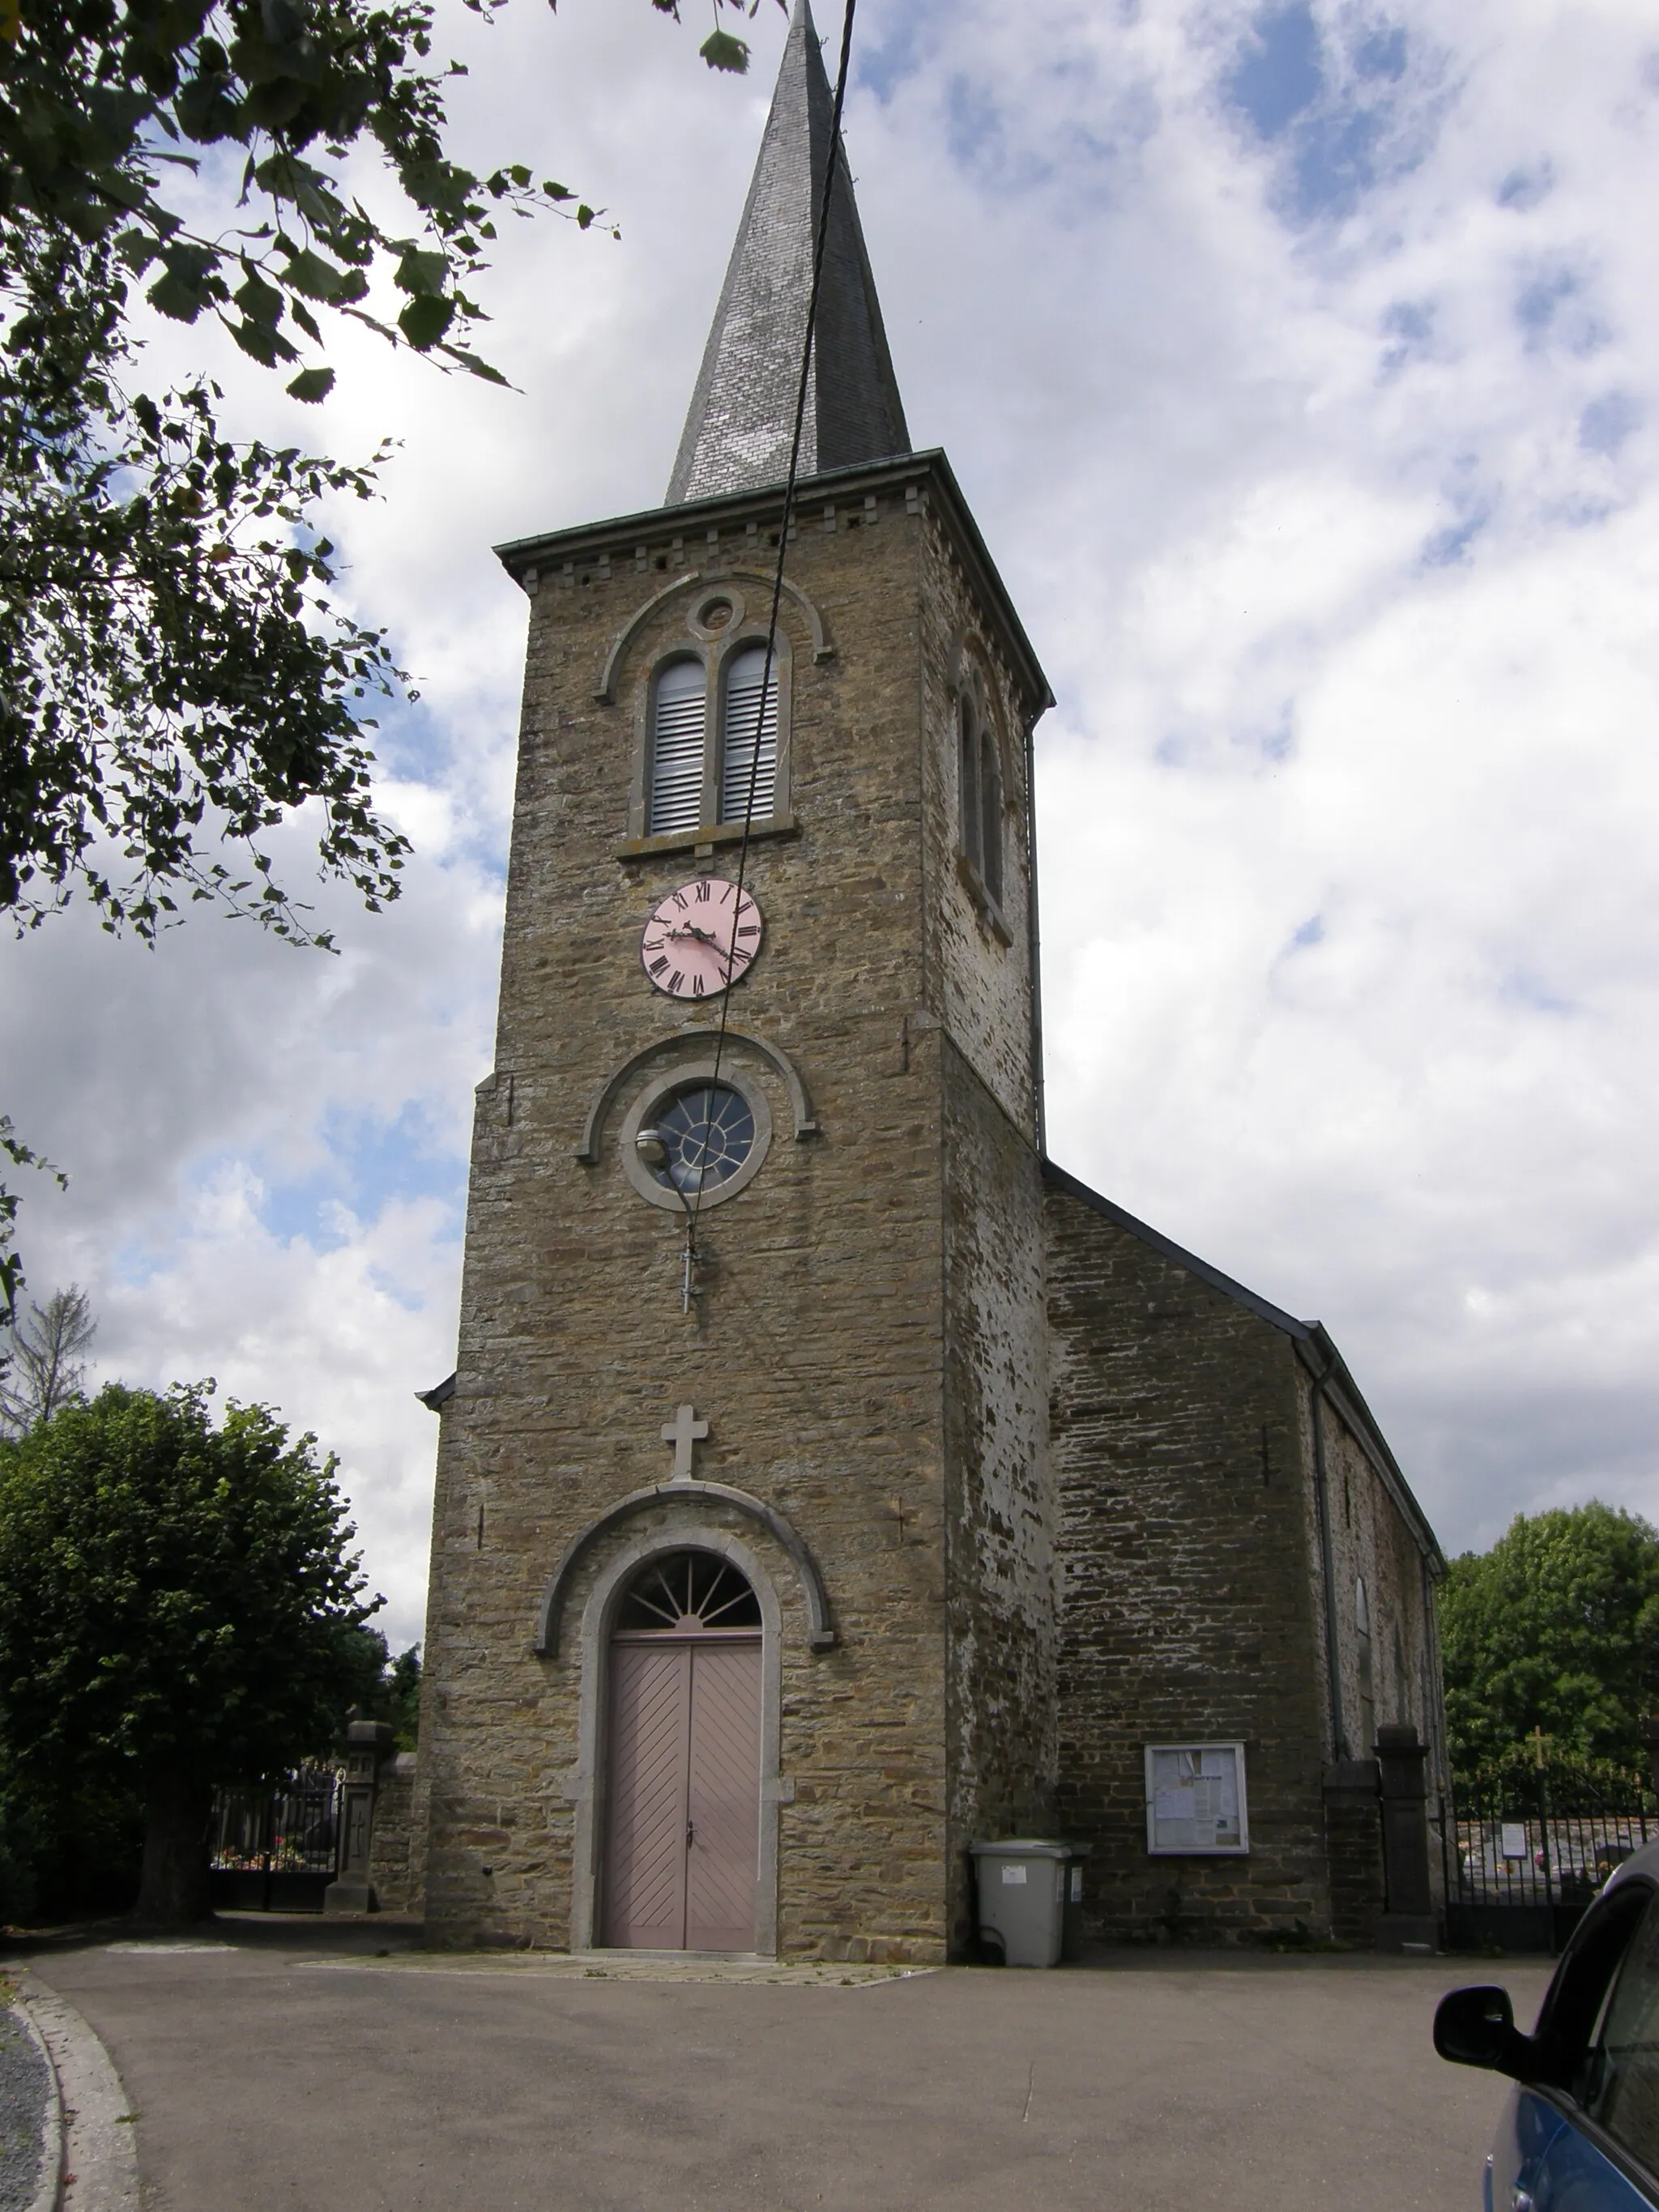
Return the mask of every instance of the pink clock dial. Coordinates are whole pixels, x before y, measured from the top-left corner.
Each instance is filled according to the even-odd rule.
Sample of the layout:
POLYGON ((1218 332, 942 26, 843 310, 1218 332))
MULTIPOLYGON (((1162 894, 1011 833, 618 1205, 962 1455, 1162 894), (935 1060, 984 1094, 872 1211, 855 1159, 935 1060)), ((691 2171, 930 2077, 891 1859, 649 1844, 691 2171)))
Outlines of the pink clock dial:
POLYGON ((761 947, 763 917, 754 899, 727 879, 697 877, 665 895, 653 908, 641 936, 641 957, 647 976, 656 988, 678 1000, 692 1000, 716 994, 743 977, 761 947))

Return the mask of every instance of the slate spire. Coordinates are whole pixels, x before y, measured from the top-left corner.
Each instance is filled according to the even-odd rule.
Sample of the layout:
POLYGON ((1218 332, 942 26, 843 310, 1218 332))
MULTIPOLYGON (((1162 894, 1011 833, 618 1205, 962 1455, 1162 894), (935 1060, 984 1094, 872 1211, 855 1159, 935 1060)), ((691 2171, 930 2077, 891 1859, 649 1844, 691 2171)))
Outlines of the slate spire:
MULTIPOLYGON (((770 113, 667 493, 668 504, 784 483, 787 475, 834 101, 807 0, 796 0, 770 113)), ((804 428, 801 477, 908 453, 910 445, 843 151, 837 155, 804 428)))

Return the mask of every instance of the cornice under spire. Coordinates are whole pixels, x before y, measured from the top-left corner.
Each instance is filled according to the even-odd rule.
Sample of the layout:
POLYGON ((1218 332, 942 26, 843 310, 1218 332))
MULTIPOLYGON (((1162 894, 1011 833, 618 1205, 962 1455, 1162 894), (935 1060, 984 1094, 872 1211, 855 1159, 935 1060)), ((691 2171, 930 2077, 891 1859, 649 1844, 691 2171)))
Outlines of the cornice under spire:
MULTIPOLYGON (((781 483, 787 476, 834 102, 807 0, 797 0, 763 143, 668 489, 668 504, 781 483)), ((910 445, 843 150, 836 160, 799 466, 803 477, 907 453, 910 445)))

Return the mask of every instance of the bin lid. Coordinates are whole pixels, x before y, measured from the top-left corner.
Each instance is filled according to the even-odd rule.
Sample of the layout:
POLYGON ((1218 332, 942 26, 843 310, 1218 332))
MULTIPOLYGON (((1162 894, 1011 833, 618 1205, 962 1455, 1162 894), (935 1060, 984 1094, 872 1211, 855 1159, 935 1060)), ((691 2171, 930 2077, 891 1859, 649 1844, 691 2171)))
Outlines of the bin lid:
POLYGON ((1068 1859, 1080 1854, 1073 1844, 1054 1839, 1018 1838, 995 1841, 975 1840, 969 1842, 969 1850, 974 1856, 1038 1857, 1068 1859))

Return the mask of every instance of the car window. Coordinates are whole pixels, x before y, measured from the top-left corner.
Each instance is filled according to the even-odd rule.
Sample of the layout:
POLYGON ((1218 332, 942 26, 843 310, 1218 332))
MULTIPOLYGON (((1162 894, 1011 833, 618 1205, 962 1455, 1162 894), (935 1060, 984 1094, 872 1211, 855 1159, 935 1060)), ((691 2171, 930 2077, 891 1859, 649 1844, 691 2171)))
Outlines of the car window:
POLYGON ((1585 2108, 1612 2137, 1649 2169, 1659 2172, 1659 1896, 1649 1905, 1626 1951, 1606 2008, 1589 2078, 1585 2108))

